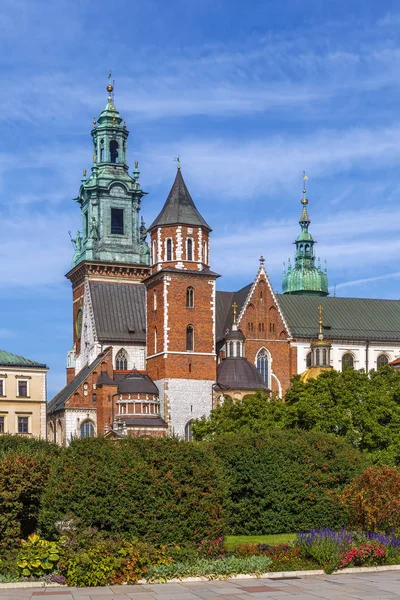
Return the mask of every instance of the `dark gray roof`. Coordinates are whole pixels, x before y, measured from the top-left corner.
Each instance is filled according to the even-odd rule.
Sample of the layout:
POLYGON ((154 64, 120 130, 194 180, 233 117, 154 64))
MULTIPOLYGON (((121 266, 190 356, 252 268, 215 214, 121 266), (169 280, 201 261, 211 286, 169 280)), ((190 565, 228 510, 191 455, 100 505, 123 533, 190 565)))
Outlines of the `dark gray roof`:
POLYGON ((122 394, 142 394, 159 395, 159 391, 157 387, 148 375, 135 371, 126 375, 116 375, 115 378, 118 383, 118 392, 122 394))
POLYGON ((91 364, 84 367, 79 372, 68 385, 63 388, 47 405, 47 412, 49 415, 65 408, 65 403, 69 398, 84 381, 89 375, 101 362, 108 351, 108 349, 100 354, 98 356, 91 364))
POLYGON ((123 341, 132 342, 146 342, 145 288, 143 284, 122 283, 90 282, 90 290, 98 340, 105 342, 123 341))
POLYGON ((167 424, 161 417, 157 416, 152 417, 148 416, 144 417, 137 417, 122 419, 118 420, 125 422, 127 426, 146 427, 159 427, 168 428, 167 424))
POLYGON ((260 373, 254 365, 245 358, 226 358, 218 365, 217 372, 217 384, 223 389, 232 389, 255 390, 259 389, 268 390, 268 389, 260 373))
POLYGON ((224 339, 226 332, 231 329, 233 321, 233 315, 232 306, 235 301, 238 307, 237 311, 239 315, 251 288, 253 284, 249 284, 236 292, 228 292, 216 291, 216 337, 217 341, 224 339))
POLYGON ((280 294, 276 296, 279 305, 287 322, 291 335, 296 338, 309 338, 316 337, 318 330, 318 305, 323 305, 323 315, 324 333, 327 338, 342 340, 400 341, 400 300, 389 300, 354 298, 321 297, 280 294))
POLYGON ((180 224, 203 227, 211 231, 211 229, 197 210, 184 181, 182 175, 180 168, 178 168, 175 180, 167 199, 161 211, 155 220, 149 228, 149 231, 156 227, 163 225, 171 225, 180 224))
POLYGON ((113 385, 117 386, 118 384, 104 371, 102 371, 99 376, 97 380, 96 385, 113 385))

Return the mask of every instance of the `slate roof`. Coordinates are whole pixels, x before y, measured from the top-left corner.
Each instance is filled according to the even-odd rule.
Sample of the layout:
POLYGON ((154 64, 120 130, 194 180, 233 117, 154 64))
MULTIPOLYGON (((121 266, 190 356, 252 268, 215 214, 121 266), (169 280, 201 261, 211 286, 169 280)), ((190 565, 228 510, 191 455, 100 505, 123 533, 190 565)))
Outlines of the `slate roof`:
POLYGON ((47 405, 47 412, 49 415, 65 408, 65 403, 68 399, 89 375, 101 362, 109 350, 108 348, 107 350, 98 355, 98 356, 91 364, 84 367, 79 372, 72 380, 72 381, 63 388, 47 405))
POLYGON ((292 336, 296 338, 311 338, 317 336, 318 326, 318 305, 323 305, 323 315, 324 333, 327 338, 342 340, 400 341, 400 300, 390 300, 355 298, 322 297, 286 295, 278 294, 277 300, 287 322, 292 336))
POLYGON ((152 417, 146 416, 148 417, 136 417, 123 419, 119 419, 120 421, 123 420, 127 426, 150 427, 162 427, 166 429, 169 428, 167 424, 162 418, 157 416, 152 417))
POLYGON ((167 199, 161 211, 148 230, 150 231, 156 227, 163 225, 172 225, 183 224, 191 226, 200 226, 205 228, 210 231, 212 230, 200 214, 197 209, 184 182, 180 167, 178 168, 175 180, 167 199))
POLYGON ((249 362, 246 358, 240 357, 242 358, 226 358, 218 365, 217 372, 217 384, 223 389, 240 389, 247 390, 268 389, 260 373, 255 366, 249 362))
POLYGON ((31 367, 42 368, 47 369, 48 368, 45 364, 36 362, 18 355, 13 354, 4 350, 0 350, 0 366, 23 367, 31 367))
POLYGON ((145 288, 143 284, 95 282, 89 282, 97 335, 100 342, 146 342, 145 288))
POLYGON ((244 304, 252 285, 250 284, 235 292, 230 292, 216 291, 216 337, 217 341, 224 339, 226 332, 231 329, 233 321, 233 313, 232 306, 235 301, 238 306, 237 313, 239 314, 244 304))
POLYGON ((150 377, 146 374, 135 371, 125 375, 115 375, 115 380, 118 384, 118 392, 122 394, 142 394, 159 395, 159 390, 150 377))

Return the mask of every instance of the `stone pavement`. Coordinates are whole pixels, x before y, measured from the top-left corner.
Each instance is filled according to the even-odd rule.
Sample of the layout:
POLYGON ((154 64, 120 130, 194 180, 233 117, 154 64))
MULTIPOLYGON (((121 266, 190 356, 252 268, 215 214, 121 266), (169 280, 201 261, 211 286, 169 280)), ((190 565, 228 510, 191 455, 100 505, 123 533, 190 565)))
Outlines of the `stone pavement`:
POLYGON ((400 599, 400 571, 387 571, 378 573, 346 574, 328 576, 324 575, 281 580, 261 579, 247 579, 203 582, 155 584, 131 586, 113 586, 102 588, 0 589, 0 600, 160 600, 234 600, 243 599, 264 600, 268 599, 273 600, 283 599, 292 600, 335 600, 348 599, 379 600, 400 599))

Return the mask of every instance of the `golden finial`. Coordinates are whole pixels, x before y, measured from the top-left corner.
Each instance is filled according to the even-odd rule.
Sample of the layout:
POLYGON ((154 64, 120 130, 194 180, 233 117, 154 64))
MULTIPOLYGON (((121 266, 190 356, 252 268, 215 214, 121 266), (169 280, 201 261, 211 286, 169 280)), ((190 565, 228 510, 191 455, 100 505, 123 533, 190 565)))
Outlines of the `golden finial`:
POLYGON ((135 161, 135 168, 138 168, 139 164, 138 161, 135 161))
POLYGON ((93 125, 96 125, 97 124, 96 117, 94 117, 93 120, 93 125))
POLYGON ((178 156, 173 158, 174 161, 178 163, 177 166, 178 169, 182 168, 181 167, 179 154, 178 156))
POLYGON ((308 200, 306 197, 306 183, 305 183, 308 179, 308 178, 305 171, 303 171, 303 197, 301 201, 301 202, 304 206, 308 204, 308 200))
POLYGON ((321 304, 318 306, 319 314, 319 339, 323 340, 323 307, 321 304))
POLYGON ((112 119, 113 124, 117 123, 116 122, 116 118, 114 115, 112 119))
POLYGON ((111 83, 112 76, 112 72, 110 69, 108 76, 108 80, 107 91, 111 94, 113 90, 113 85, 111 83))
POLYGON ((95 164, 97 160, 97 156, 95 154, 93 157, 93 161, 95 164))
POLYGON ((83 176, 86 177, 86 173, 87 173, 86 169, 83 169, 83 176))
POLYGON ((127 127, 126 121, 124 121, 124 125, 123 126, 125 130, 127 127))
POLYGON ((237 320, 237 310, 238 306, 236 302, 234 302, 232 306, 233 310, 233 323, 236 324, 237 320))

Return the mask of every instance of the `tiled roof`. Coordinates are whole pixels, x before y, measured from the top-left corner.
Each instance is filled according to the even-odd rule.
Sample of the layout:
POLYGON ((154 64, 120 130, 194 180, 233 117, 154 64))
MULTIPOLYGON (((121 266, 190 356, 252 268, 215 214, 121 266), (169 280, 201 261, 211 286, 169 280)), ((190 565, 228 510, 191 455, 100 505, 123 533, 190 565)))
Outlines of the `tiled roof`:
POLYGON ((79 372, 72 380, 69 384, 64 387, 47 405, 47 413, 51 414, 63 409, 65 408, 65 403, 81 384, 89 375, 101 362, 106 354, 110 350, 106 350, 97 357, 91 364, 84 367, 79 372))
POLYGON ((156 227, 163 225, 173 225, 180 224, 203 227, 211 231, 211 229, 200 214, 197 209, 190 195, 182 176, 181 169, 178 168, 175 180, 167 199, 161 211, 155 220, 149 228, 149 232, 156 227))
POLYGON ((90 290, 98 340, 105 342, 146 342, 145 288, 143 284, 96 282, 90 282, 90 290))
POLYGON ((342 340, 400 341, 400 300, 389 300, 354 298, 324 297, 293 295, 276 295, 277 300, 287 322, 292 336, 296 338, 311 338, 316 336, 318 331, 318 305, 323 305, 323 317, 324 333, 327 338, 342 340))
POLYGON ((0 366, 25 367, 47 368, 46 364, 36 362, 18 355, 13 354, 4 350, 0 350, 0 366))

